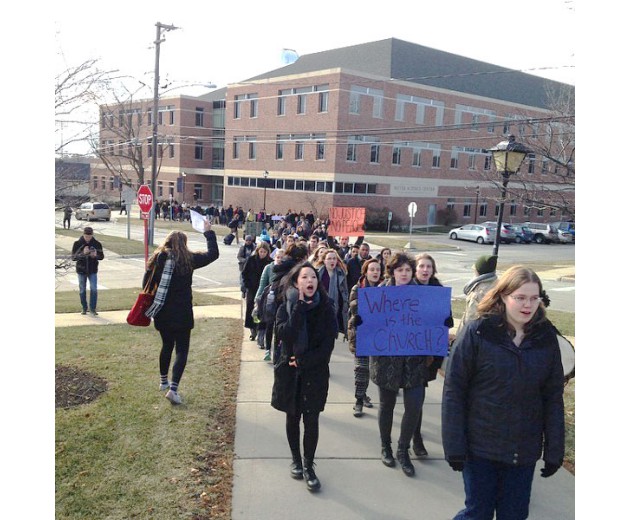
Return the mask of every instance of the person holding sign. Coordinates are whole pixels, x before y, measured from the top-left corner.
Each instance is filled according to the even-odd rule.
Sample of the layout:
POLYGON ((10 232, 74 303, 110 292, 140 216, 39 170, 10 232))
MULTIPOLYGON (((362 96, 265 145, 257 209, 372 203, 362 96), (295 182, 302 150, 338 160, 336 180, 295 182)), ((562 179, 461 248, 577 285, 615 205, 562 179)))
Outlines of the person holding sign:
MULTIPOLYGON (((404 410, 398 442, 396 458, 401 465, 404 474, 410 477, 415 474, 415 469, 409 458, 409 449, 411 440, 418 421, 425 395, 425 388, 428 376, 427 366, 430 356, 416 355, 407 356, 371 356, 369 365, 371 381, 378 386, 380 403, 378 419, 382 451, 381 460, 385 466, 394 467, 396 463, 391 448, 391 434, 393 422, 393 415, 399 389, 403 389, 404 410)), ((389 277, 382 285, 387 286, 418 285, 414 277, 417 262, 404 253, 396 253, 391 258, 387 266, 389 277)))
POLYGON ((283 280, 284 304, 278 308, 276 316, 276 331, 281 347, 279 359, 274 365, 274 379, 271 406, 286 413, 286 433, 292 455, 291 476, 296 479, 304 478, 309 492, 320 488, 321 484, 313 469, 313 463, 319 435, 319 415, 324 409, 327 399, 329 384, 329 364, 337 334, 337 322, 333 305, 319 281, 316 269, 308 261, 295 266, 283 280), (305 426, 303 439, 304 459, 302 464, 300 446, 300 418, 305 426))
POLYGON ((541 477, 551 477, 562 465, 564 456, 564 376, 556 330, 547 317, 543 303, 545 295, 540 278, 534 271, 523 266, 513 266, 504 273, 477 306, 478 318, 470 321, 455 339, 446 372, 442 406, 442 434, 445 457, 452 469, 463 472, 466 507, 455 516, 455 520, 470 518, 489 518, 523 519, 528 517, 532 483, 537 460, 542 456, 544 462, 541 477))
POLYGON ((360 356, 356 354, 356 333, 358 305, 358 288, 376 287, 382 282, 383 278, 381 268, 381 263, 378 259, 374 258, 366 261, 362 267, 362 275, 357 284, 352 288, 349 299, 348 339, 350 351, 355 355, 354 360, 355 402, 353 409, 353 415, 356 417, 363 417, 363 407, 369 408, 373 407, 370 397, 366 394, 369 383, 369 356, 360 356))
MULTIPOLYGON (((416 256, 416 266, 415 277, 417 282, 421 285, 442 287, 442 284, 436 276, 437 272, 437 267, 434 259, 429 253, 421 253, 416 256)), ((414 431, 413 438, 413 451, 417 457, 427 457, 428 453, 424 445, 421 433, 421 428, 423 413, 423 402, 421 405, 418 423, 414 431)), ((436 356, 430 356, 427 362, 428 369, 425 387, 428 386, 428 382, 434 380, 437 376, 437 372, 441 365, 444 358, 436 356)), ((449 328, 454 326, 452 315, 446 320, 445 325, 449 328)))

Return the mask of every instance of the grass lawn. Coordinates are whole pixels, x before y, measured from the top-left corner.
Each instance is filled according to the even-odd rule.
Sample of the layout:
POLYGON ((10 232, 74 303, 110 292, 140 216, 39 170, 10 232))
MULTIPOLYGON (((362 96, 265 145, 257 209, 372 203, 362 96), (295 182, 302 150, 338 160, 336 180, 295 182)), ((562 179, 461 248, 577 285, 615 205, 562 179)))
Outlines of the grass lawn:
MULTIPOLYGON (((139 292, 139 288, 121 288, 98 292, 98 310, 102 311, 125 310, 130 309, 136 300, 139 292)), ((73 291, 59 291, 55 292, 55 313, 65 313, 78 312, 77 309, 80 309, 78 289, 73 291)), ((193 306, 224 304, 234 304, 235 300, 203 292, 193 291, 193 306)))
POLYGON ((240 361, 241 321, 225 319, 198 319, 193 330, 188 364, 180 387, 184 405, 172 406, 158 389, 159 379, 157 366, 160 342, 159 335, 153 328, 135 328, 124 325, 56 328, 56 363, 85 371, 106 381, 108 389, 89 404, 66 409, 57 407, 55 425, 56 519, 106 518, 111 519, 148 518, 157 519, 190 518, 230 518, 235 411, 240 361))

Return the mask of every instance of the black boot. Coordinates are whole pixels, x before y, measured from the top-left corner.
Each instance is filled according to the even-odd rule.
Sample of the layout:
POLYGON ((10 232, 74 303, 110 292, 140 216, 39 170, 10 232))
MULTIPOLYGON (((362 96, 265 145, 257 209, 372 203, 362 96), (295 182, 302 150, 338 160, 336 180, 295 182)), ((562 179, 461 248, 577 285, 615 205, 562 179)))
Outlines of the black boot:
POLYGON ((301 480, 303 477, 303 467, 302 462, 301 455, 299 450, 295 451, 292 451, 292 456, 293 460, 290 467, 291 477, 295 479, 301 480))
POLYGON ((381 457, 382 463, 388 467, 395 467, 395 461, 393 457, 392 449, 391 448, 391 444, 387 443, 383 443, 382 446, 381 457))
POLYGON ((422 458, 427 457, 428 453, 423 443, 423 440, 421 436, 417 438, 414 438, 413 443, 413 450, 416 456, 422 458))
POLYGON ((408 449, 401 449, 399 445, 396 457, 401 465, 402 469, 406 476, 410 477, 415 475, 415 469, 410 460, 409 456, 408 449))
POLYGON ((320 489, 321 485, 319 480, 314 471, 313 466, 314 465, 313 460, 309 460, 304 458, 303 478, 306 480, 306 484, 309 491, 314 491, 320 489))

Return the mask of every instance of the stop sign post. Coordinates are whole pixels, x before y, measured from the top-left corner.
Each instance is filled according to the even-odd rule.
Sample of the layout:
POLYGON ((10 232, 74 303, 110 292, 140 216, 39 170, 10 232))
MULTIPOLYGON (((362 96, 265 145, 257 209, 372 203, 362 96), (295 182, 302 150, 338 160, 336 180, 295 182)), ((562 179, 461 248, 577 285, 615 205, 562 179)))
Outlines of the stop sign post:
POLYGON ((141 212, 141 217, 144 221, 144 235, 145 257, 145 269, 147 268, 148 260, 148 222, 153 206, 153 195, 151 189, 146 185, 142 185, 138 190, 137 195, 137 199, 141 212))

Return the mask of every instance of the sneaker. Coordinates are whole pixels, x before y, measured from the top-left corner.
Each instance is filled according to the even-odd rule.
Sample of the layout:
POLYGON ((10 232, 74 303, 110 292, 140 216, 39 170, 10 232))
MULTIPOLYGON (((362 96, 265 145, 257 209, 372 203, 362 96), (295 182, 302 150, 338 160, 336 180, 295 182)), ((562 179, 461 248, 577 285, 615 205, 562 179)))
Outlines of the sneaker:
POLYGON ((177 392, 172 390, 170 390, 166 393, 165 397, 174 405, 181 404, 181 398, 177 392))
POLYGON ((363 398, 363 406, 365 406, 367 408, 373 408, 373 405, 369 396, 365 395, 363 398))
POLYGON ((99 313, 95 310, 91 310, 93 311, 90 311, 90 314, 93 316, 97 316, 98 314, 99 313))
POLYGON ((270 350, 266 350, 265 353, 263 360, 266 361, 270 361, 271 359, 271 354, 270 350))
POLYGON ((359 417, 363 416, 363 406, 364 402, 361 399, 357 400, 353 408, 353 413, 354 417, 359 417))
POLYGON ((166 383, 160 383, 159 390, 161 391, 165 391, 169 389, 170 388, 170 384, 168 382, 166 383))

